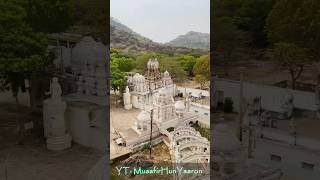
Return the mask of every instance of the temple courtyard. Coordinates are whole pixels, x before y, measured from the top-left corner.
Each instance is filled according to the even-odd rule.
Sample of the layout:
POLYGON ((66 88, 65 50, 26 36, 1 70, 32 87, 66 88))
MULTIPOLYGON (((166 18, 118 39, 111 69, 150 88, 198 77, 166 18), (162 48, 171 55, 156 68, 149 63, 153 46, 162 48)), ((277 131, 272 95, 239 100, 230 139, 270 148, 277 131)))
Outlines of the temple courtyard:
POLYGON ((111 106, 110 111, 110 119, 112 122, 113 127, 117 130, 122 131, 132 127, 138 115, 141 111, 140 109, 135 109, 125 110, 124 108, 111 106))

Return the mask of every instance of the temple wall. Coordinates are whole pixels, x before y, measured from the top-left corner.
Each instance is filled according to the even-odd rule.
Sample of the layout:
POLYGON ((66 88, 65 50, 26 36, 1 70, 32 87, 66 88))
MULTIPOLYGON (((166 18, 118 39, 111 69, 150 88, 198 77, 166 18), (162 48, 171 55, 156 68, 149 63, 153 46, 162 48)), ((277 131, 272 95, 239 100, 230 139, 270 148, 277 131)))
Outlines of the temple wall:
POLYGON ((208 124, 210 124, 210 107, 208 106, 203 105, 196 103, 191 103, 190 109, 190 113, 191 112, 197 115, 202 119, 208 121, 208 124))
POLYGON ((187 88, 179 86, 176 87, 177 93, 183 93, 183 96, 185 96, 185 92, 193 94, 197 94, 202 93, 202 96, 209 97, 210 97, 210 92, 205 90, 196 89, 192 88, 187 88))
POLYGON ((107 146, 107 138, 106 140, 107 135, 106 133, 107 131, 105 123, 106 118, 98 116, 93 110, 92 112, 92 107, 85 105, 82 106, 78 105, 73 105, 69 104, 66 113, 66 121, 68 130, 72 137, 73 141, 84 146, 90 147, 104 151, 106 150, 107 146), (94 120, 89 120, 93 117, 94 120))
MULTIPOLYGON (((0 103, 7 104, 15 104, 16 102, 14 97, 13 96, 11 91, 7 91, 5 92, 0 92, 0 103)), ((23 92, 20 90, 18 94, 18 98, 20 105, 26 106, 30 107, 31 106, 30 101, 30 97, 29 92, 23 92)))
MULTIPOLYGON (((250 101, 251 100, 256 97, 261 97, 262 102, 262 107, 265 109, 276 112, 281 112, 281 106, 285 100, 286 97, 292 93, 294 106, 296 108, 307 110, 315 111, 317 107, 316 106, 316 97, 315 93, 303 91, 295 90, 263 85, 255 84, 247 82, 243 82, 243 94, 244 98, 250 101)), ((216 94, 224 97, 218 97, 216 98, 224 101, 226 97, 231 97, 233 101, 234 111, 239 112, 240 88, 240 82, 231 80, 224 79, 220 79, 216 78, 215 81, 215 86, 216 92, 220 91, 221 92, 216 94)))

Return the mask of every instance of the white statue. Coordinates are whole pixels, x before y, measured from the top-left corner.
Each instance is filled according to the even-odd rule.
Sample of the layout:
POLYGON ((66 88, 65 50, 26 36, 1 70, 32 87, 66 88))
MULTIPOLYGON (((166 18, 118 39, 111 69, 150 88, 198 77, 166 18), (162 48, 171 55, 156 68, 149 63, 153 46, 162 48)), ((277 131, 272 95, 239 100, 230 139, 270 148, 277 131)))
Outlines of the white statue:
POLYGON ((43 111, 44 117, 44 133, 47 139, 46 141, 47 143, 47 148, 51 150, 62 150, 71 147, 71 135, 66 132, 65 121, 64 117, 65 119, 66 102, 62 101, 61 97, 62 93, 61 87, 59 83, 58 82, 58 78, 53 76, 52 81, 50 84, 50 92, 47 93, 51 95, 51 98, 48 99, 44 101, 43 111))
POLYGON ((58 78, 57 77, 53 77, 52 80, 51 84, 50 85, 50 92, 49 92, 51 96, 51 99, 55 100, 58 101, 56 100, 61 100, 61 98, 62 92, 61 87, 58 81, 58 78))
POLYGON ((129 91, 129 87, 127 85, 126 88, 124 95, 123 93, 124 108, 127 110, 132 109, 131 99, 131 95, 129 91))

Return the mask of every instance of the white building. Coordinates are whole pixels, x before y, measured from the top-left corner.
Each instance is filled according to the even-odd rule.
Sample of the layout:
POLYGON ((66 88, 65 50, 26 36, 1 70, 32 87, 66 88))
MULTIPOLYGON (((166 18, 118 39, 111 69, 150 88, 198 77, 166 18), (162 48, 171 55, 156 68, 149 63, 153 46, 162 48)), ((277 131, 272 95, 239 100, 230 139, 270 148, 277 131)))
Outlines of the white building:
MULTIPOLYGON (((162 76, 159 70, 159 64, 157 60, 149 60, 147 66, 148 70, 146 74, 146 78, 140 74, 136 74, 132 77, 128 77, 128 85, 130 86, 131 92, 126 91, 125 101, 125 107, 131 103, 128 99, 131 97, 133 107, 142 109, 135 122, 132 128, 119 132, 121 136, 125 141, 127 147, 134 152, 139 150, 150 143, 150 137, 152 132, 152 144, 163 142, 169 147, 172 161, 178 165, 184 163, 191 163, 208 164, 210 160, 210 144, 208 140, 200 135, 201 134, 191 127, 191 124, 198 122, 200 116, 190 111, 192 105, 190 97, 187 95, 183 101, 175 101, 174 98, 176 89, 176 85, 172 81, 169 72, 165 71, 162 76)), ((208 178, 209 166, 201 167, 205 169, 208 178)), ((182 176, 175 176, 176 179, 182 179, 182 176)))
MULTIPOLYGON (((198 115, 199 117, 200 124, 205 127, 209 128, 210 124, 210 106, 202 103, 196 102, 191 102, 190 108, 190 112, 194 112, 193 113, 198 115)), ((193 98, 199 98, 197 99, 206 98, 210 99, 210 93, 209 91, 191 88, 181 87, 178 86, 176 89, 176 94, 178 94, 182 93, 182 94, 184 97, 189 96, 193 98)))
POLYGON ((176 87, 176 85, 174 84, 168 71, 166 71, 162 74, 160 71, 159 62, 155 59, 150 59, 147 64, 147 71, 145 75, 146 76, 141 75, 137 73, 133 76, 129 76, 127 80, 127 83, 130 89, 131 97, 131 101, 134 108, 144 109, 145 108, 149 108, 149 106, 152 106, 152 102, 153 94, 157 93, 161 88, 165 87, 169 93, 173 96, 175 95, 176 87))
MULTIPOLYGON (((318 129, 319 125, 319 118, 317 115, 319 111, 319 104, 317 98, 319 95, 319 91, 311 92, 261 85, 246 82, 242 82, 242 105, 240 105, 240 91, 241 83, 237 81, 215 78, 215 82, 216 105, 223 103, 226 98, 232 98, 234 106, 234 111, 238 112, 241 106, 244 112, 242 135, 242 142, 250 159, 255 162, 280 169, 284 172, 284 176, 290 179, 302 179, 315 180, 320 178, 320 135, 318 129)), ((319 89, 319 84, 316 89, 319 89)))
MULTIPOLYGON (((69 62, 70 62, 68 68, 72 71, 67 73, 65 72, 59 79, 60 83, 66 80, 68 83, 62 83, 63 94, 62 98, 67 104, 65 113, 66 129, 70 134, 73 141, 79 144, 104 151, 107 149, 107 121, 106 123, 108 109, 107 84, 108 80, 107 75, 106 57, 109 50, 106 46, 99 42, 88 36, 86 36, 79 39, 79 42, 69 47, 71 52, 69 62), (70 92, 63 91, 64 89, 68 89, 68 86, 74 87, 70 92)), ((68 64, 63 64, 65 68, 68 64)), ((65 63, 65 61, 59 63, 65 63)))

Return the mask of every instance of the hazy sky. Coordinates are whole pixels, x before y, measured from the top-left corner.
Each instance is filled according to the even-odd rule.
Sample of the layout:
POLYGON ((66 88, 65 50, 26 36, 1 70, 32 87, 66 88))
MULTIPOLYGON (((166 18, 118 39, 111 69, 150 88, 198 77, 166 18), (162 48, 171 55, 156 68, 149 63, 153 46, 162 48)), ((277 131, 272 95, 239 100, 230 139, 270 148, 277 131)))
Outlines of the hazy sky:
POLYGON ((111 15, 136 32, 156 42, 167 42, 175 38, 179 35, 185 34, 190 31, 194 31, 208 33, 210 32, 210 0, 111 0, 110 2, 111 10, 110 8, 111 15))

